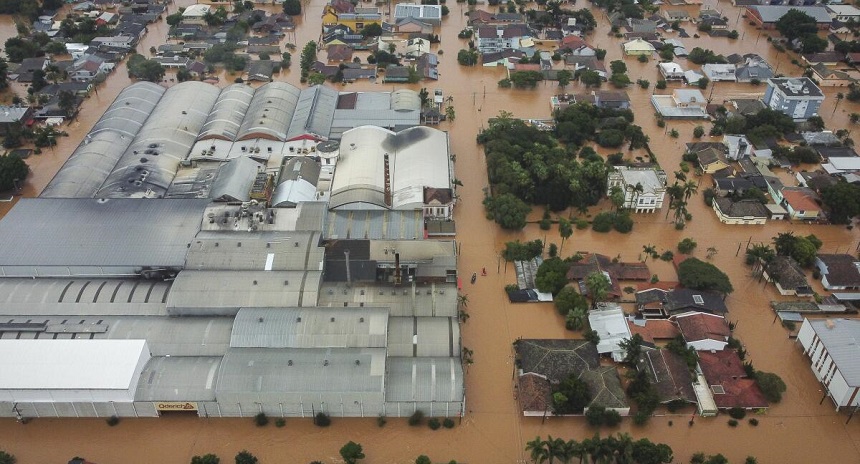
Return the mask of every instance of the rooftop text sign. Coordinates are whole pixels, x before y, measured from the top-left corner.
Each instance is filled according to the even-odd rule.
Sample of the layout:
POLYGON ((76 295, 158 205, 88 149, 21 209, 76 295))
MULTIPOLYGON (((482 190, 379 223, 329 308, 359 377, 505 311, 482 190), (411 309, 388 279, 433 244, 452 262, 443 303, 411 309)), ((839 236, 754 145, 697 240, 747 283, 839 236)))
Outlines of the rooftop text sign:
POLYGON ((155 405, 157 410, 162 411, 197 411, 198 407, 196 402, 156 402, 155 405))

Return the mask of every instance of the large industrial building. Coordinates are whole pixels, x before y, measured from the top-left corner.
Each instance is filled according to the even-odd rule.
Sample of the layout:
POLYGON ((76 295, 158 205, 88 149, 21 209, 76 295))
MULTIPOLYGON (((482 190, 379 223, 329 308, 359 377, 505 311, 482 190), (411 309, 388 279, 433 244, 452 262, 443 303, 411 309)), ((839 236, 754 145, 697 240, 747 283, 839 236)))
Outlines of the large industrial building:
POLYGON ((180 411, 208 417, 254 416, 308 417, 320 412, 341 417, 409 416, 417 409, 431 416, 458 416, 465 411, 457 290, 456 248, 452 240, 428 240, 428 224, 450 222, 450 213, 427 212, 427 197, 440 208, 440 190, 449 189, 453 207, 453 178, 446 133, 417 126, 411 95, 404 93, 343 94, 322 86, 300 90, 285 83, 270 83, 255 90, 242 84, 220 89, 196 81, 166 89, 150 83, 137 83, 122 91, 39 198, 21 200, 0 223, 0 396, 0 417, 151 417, 180 411), (372 192, 366 208, 328 203, 351 192, 372 192), (359 147, 344 158, 340 138, 359 147))

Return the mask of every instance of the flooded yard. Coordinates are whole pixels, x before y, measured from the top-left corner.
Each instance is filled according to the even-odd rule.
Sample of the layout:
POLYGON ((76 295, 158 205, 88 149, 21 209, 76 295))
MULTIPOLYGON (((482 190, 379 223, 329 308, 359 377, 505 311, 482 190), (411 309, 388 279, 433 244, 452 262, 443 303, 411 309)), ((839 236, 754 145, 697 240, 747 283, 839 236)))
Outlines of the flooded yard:
MULTIPOLYGON (((558 92, 555 83, 541 83, 535 90, 507 90, 496 87, 505 74, 499 69, 460 67, 455 53, 466 44, 455 36, 466 24, 466 4, 449 2, 451 14, 443 21, 440 63, 441 81, 405 86, 413 89, 440 88, 453 99, 457 118, 438 127, 451 133, 452 152, 456 154, 456 177, 463 182, 456 212, 457 240, 461 244, 460 273, 465 276, 486 267, 490 274, 464 286, 470 318, 462 328, 463 345, 474 351, 474 362, 466 372, 467 416, 452 430, 407 427, 405 420, 393 420, 379 429, 374 419, 334 419, 331 428, 317 428, 307 420, 290 419, 284 428, 256 428, 249 419, 206 419, 177 415, 155 419, 125 420, 111 429, 101 420, 37 419, 23 426, 10 419, 0 420, 0 448, 15 453, 20 464, 61 462, 77 455, 97 463, 185 463, 195 454, 216 453, 226 462, 239 450, 248 449, 265 463, 341 462, 337 450, 350 439, 363 445, 369 464, 411 463, 421 453, 437 462, 458 461, 472 464, 525 462, 524 443, 538 435, 582 439, 596 433, 580 418, 522 418, 515 399, 512 342, 519 338, 575 338, 582 334, 564 330, 563 321, 551 304, 509 304, 502 288, 516 279, 511 266, 499 265, 498 254, 506 241, 541 239, 560 244, 557 226, 545 233, 532 223, 520 232, 506 232, 486 219, 481 202, 487 179, 483 152, 474 137, 501 110, 525 118, 550 118, 549 97, 558 92)), ((746 243, 767 242, 780 231, 792 230, 799 235, 813 233, 823 240, 825 252, 855 250, 860 244, 858 233, 842 227, 771 222, 764 226, 722 226, 698 195, 688 206, 693 218, 684 231, 676 231, 664 212, 634 215, 636 224, 630 235, 576 230, 564 247, 563 256, 582 249, 628 260, 639 259, 644 244, 675 251, 678 240, 691 236, 699 243, 695 255, 704 259, 705 249, 712 246, 719 250, 711 261, 729 275, 736 291, 728 297, 729 318, 737 324, 735 336, 743 341, 756 368, 780 374, 789 387, 782 401, 759 418, 758 428, 744 422, 737 428, 728 427, 726 415, 708 419, 696 417, 694 426, 688 426, 690 413, 654 418, 642 428, 625 419, 618 428, 600 430, 601 435, 623 432, 671 445, 677 462, 687 462, 693 452, 722 453, 735 463, 752 454, 761 463, 860 462, 860 417, 846 424, 847 414, 837 414, 808 367, 800 348, 774 320, 768 301, 781 298, 772 287, 759 282, 742 263, 746 243)), ((130 83, 124 64, 86 102, 57 146, 29 159, 33 173, 22 192, 25 196, 37 196, 119 91, 130 83)), ((647 79, 653 84, 647 91, 633 85, 627 89, 637 122, 651 138, 651 147, 665 171, 676 171, 685 145, 698 122, 669 122, 666 129, 657 127, 649 98, 658 79, 655 59, 643 64, 627 58, 630 80, 647 79), (665 134, 674 127, 681 133, 676 140, 665 134)), ((698 45, 725 54, 754 52, 764 55, 779 72, 799 74, 786 53, 779 53, 725 1, 717 6, 745 39, 733 41, 723 38, 682 39, 688 50, 698 45)), ((319 37, 322 0, 306 2, 295 40, 298 47, 319 37)), ((833 115, 835 89, 828 89, 822 113, 829 129, 848 127, 848 113, 860 111, 860 106, 844 100, 833 115)), ((606 62, 621 58, 620 40, 608 34, 605 14, 595 9, 600 25, 590 43, 607 50, 606 62)), ((734 96, 764 93, 764 85, 718 83, 713 90, 714 103, 734 96)), ((152 25, 139 48, 143 53, 164 41, 166 24, 152 25)), ((647 261, 662 281, 678 280, 670 263, 647 261)), ((405 87, 363 82, 341 87, 350 90, 389 90, 405 87)), ((293 70, 282 72, 276 79, 299 85, 298 54, 293 54, 293 70)), ((573 93, 585 90, 573 83, 566 91, 573 93)), ((9 21, 0 23, 1 37, 10 25, 9 21)), ((233 79, 224 75, 218 85, 228 85, 233 79)), ((710 179, 702 178, 700 190, 710 186, 710 179)), ((0 203, 2 214, 12 203, 0 203)), ((589 6, 581 0, 575 7, 589 6)))

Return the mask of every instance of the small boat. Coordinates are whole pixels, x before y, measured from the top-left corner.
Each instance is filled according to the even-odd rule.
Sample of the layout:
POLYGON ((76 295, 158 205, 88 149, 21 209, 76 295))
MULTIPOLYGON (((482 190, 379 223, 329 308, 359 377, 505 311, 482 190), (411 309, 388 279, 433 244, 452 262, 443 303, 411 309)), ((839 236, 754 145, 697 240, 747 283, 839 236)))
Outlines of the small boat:
POLYGON ((471 283, 474 284, 476 282, 477 278, 477 273, 473 273, 471 279, 471 283))

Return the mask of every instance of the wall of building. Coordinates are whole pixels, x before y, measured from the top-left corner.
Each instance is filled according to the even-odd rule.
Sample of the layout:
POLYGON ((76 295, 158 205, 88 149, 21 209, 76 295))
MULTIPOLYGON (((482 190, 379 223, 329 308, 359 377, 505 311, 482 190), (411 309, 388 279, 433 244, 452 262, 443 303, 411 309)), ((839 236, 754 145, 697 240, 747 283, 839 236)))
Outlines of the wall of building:
POLYGON ((25 402, 14 402, 2 401, 0 405, 0 417, 23 418, 57 417, 80 418, 105 418, 113 416, 122 417, 159 417, 154 403, 148 402, 25 402))

